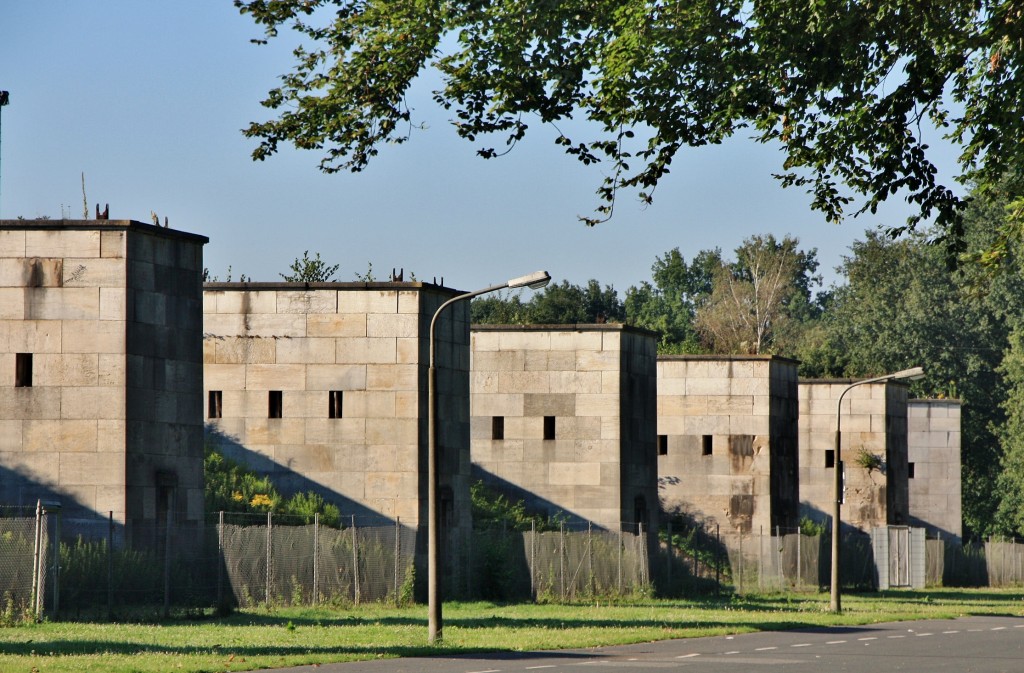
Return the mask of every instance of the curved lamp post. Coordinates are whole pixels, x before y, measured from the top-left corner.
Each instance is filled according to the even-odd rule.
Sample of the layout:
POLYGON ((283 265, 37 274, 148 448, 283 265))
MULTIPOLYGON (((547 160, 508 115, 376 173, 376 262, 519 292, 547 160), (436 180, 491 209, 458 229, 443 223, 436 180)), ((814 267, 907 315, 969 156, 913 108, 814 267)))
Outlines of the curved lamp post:
POLYGON ((429 342, 428 399, 428 418, 428 639, 431 644, 439 642, 442 638, 442 599, 439 572, 439 513, 437 500, 438 480, 437 419, 436 372, 436 350, 435 329, 438 318, 444 309, 457 302, 502 289, 527 287, 531 289, 540 289, 548 284, 551 276, 545 270, 511 279, 503 283, 453 297, 441 304, 435 312, 430 323, 429 342))
POLYGON ((838 399, 837 409, 834 455, 834 472, 832 522, 830 597, 830 610, 835 613, 841 612, 840 588, 840 534, 841 530, 840 507, 842 503, 842 486, 843 464, 841 460, 841 405, 845 394, 855 387, 867 384, 897 380, 917 380, 925 376, 923 367, 915 367, 886 375, 854 382, 845 388, 838 399))

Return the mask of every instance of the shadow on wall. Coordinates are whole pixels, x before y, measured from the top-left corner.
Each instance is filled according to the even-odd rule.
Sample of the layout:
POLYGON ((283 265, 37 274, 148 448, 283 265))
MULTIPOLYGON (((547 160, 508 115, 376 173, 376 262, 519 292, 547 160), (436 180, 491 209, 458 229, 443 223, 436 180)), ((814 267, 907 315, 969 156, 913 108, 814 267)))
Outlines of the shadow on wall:
POLYGON ((206 444, 214 448, 227 458, 241 464, 263 476, 267 476, 283 496, 290 496, 299 493, 312 491, 320 495, 328 502, 337 506, 340 511, 342 521, 346 523, 355 515, 358 526, 394 524, 394 519, 357 501, 345 496, 270 458, 246 447, 235 438, 224 433, 207 423, 204 427, 204 439, 206 444))
POLYGON ((536 514, 547 517, 550 521, 564 521, 567 527, 573 529, 585 529, 590 525, 595 530, 607 530, 607 528, 595 522, 590 521, 574 512, 566 510, 563 506, 541 497, 521 486, 512 483, 482 468, 478 464, 473 464, 471 474, 473 482, 482 481, 489 487, 508 497, 514 503, 520 500, 524 502, 527 513, 536 514))
MULTIPOLYGON (((46 505, 60 505, 61 537, 66 540, 81 536, 86 539, 106 539, 111 532, 109 512, 99 512, 85 505, 72 496, 62 491, 58 487, 22 473, 17 469, 0 466, 0 516, 34 518, 37 501, 41 501, 46 505)), ((115 521, 113 525, 113 534, 117 542, 123 540, 124 532, 123 522, 115 521)))

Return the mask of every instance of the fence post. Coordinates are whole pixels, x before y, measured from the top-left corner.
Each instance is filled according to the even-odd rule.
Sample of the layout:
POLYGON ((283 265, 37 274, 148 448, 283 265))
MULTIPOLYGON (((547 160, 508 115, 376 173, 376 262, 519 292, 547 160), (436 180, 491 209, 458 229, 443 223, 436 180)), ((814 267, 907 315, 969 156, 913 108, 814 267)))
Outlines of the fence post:
POLYGON ((272 512, 268 511, 267 516, 266 553, 266 566, 265 589, 265 603, 269 606, 271 602, 272 555, 272 512))
POLYGON ((623 545, 622 528, 620 524, 618 534, 617 572, 617 587, 618 593, 621 597, 623 586, 622 568, 623 554, 623 545))
POLYGON ((648 552, 643 522, 638 522, 637 528, 638 530, 638 541, 640 549, 637 560, 640 565, 640 580, 641 586, 646 587, 649 582, 649 570, 647 562, 648 558, 648 552))
POLYGON ((716 596, 720 595, 721 589, 721 567, 722 563, 721 556, 721 547, 720 524, 716 524, 716 548, 715 552, 716 560, 715 568, 716 578, 716 596))
POLYGON ((108 511, 108 533, 107 556, 107 621, 113 621, 113 530, 114 532, 113 511, 108 511))
POLYGON ((224 568, 226 561, 224 554, 224 510, 218 512, 217 536, 218 534, 218 553, 217 566, 218 570, 217 579, 217 602, 218 608, 224 608, 224 568))
POLYGON ((314 606, 318 604, 319 596, 319 539, 320 517, 318 512, 314 514, 314 518, 313 565, 313 581, 311 603, 314 606))
POLYGON ((60 557, 61 524, 62 522, 62 509, 58 508, 56 513, 54 542, 53 547, 54 551, 53 560, 53 616, 55 620, 59 615, 59 597, 60 557))
POLYGON ((394 567, 394 588, 395 602, 396 608, 400 603, 401 598, 399 594, 400 561, 401 551, 401 532, 400 517, 396 517, 395 526, 394 567))
POLYGON ((360 603, 360 590, 359 569, 358 546, 358 539, 356 525, 355 515, 351 515, 352 544, 353 581, 354 599, 354 604, 358 606, 360 603))
POLYGON ((531 519, 530 571, 531 594, 535 601, 537 597, 536 576, 537 571, 536 560, 536 546, 537 540, 536 521, 531 519))
POLYGON ((803 533, 799 528, 797 529, 796 546, 796 585, 798 588, 802 586, 802 559, 801 544, 803 533))
POLYGON ((764 587, 764 544, 763 525, 759 526, 758 563, 758 586, 759 590, 763 591, 764 587))
POLYGON ((565 555, 566 551, 565 536, 565 527, 564 522, 560 523, 559 550, 560 580, 560 595, 563 601, 566 596, 565 567, 565 555))
POLYGON ((41 500, 37 500, 35 530, 34 552, 33 559, 32 593, 31 597, 32 605, 37 621, 41 615, 39 596, 41 592, 40 588, 41 584, 40 570, 42 566, 40 562, 42 541, 42 509, 41 500))
POLYGON ((781 533, 780 526, 776 525, 776 533, 777 565, 777 572, 779 584, 779 591, 783 590, 784 573, 783 564, 783 555, 784 539, 781 533))
POLYGON ((592 596, 596 595, 596 581, 593 568, 593 547, 592 526, 592 522, 588 521, 587 554, 588 570, 589 578, 588 583, 590 590, 590 595, 592 596))
POLYGON ((743 577, 744 558, 743 553, 743 535, 741 531, 739 535, 739 551, 738 555, 739 573, 739 594, 744 594, 743 577))

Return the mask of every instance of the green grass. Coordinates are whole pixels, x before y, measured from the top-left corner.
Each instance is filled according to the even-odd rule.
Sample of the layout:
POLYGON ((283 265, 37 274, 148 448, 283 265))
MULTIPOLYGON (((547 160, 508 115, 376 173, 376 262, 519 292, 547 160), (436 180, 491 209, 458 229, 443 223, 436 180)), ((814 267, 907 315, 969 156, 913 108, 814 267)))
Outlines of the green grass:
POLYGON ((113 624, 62 622, 35 624, 0 629, 0 670, 46 673, 81 672, 112 673, 180 671, 185 672, 235 671, 374 658, 464 652, 572 648, 765 630, 988 614, 1024 616, 1021 591, 936 589, 927 591, 895 591, 878 594, 844 596, 844 614, 829 614, 827 594, 730 597, 698 600, 653 600, 619 604, 530 605, 454 604, 445 605, 444 645, 433 649, 426 644, 426 607, 397 608, 366 606, 350 610, 294 608, 247 610, 219 619, 133 624, 113 624))

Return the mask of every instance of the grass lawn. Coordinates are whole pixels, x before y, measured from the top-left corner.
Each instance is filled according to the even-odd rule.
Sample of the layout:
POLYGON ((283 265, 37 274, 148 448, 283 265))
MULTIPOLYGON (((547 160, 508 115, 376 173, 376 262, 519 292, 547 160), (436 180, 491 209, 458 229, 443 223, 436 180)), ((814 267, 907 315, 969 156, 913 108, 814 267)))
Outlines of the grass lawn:
POLYGON ((374 658, 462 652, 572 648, 809 626, 850 625, 889 621, 988 614, 1024 616, 1024 591, 937 589, 925 591, 894 591, 878 594, 844 595, 844 613, 838 616, 828 613, 828 594, 752 596, 683 600, 646 600, 628 603, 556 605, 498 605, 486 603, 445 604, 444 645, 438 648, 427 647, 426 607, 397 608, 370 605, 352 609, 281 608, 244 610, 229 617, 204 620, 130 624, 58 622, 0 628, 0 671, 15 673, 57 673, 200 672, 235 671, 374 658))

